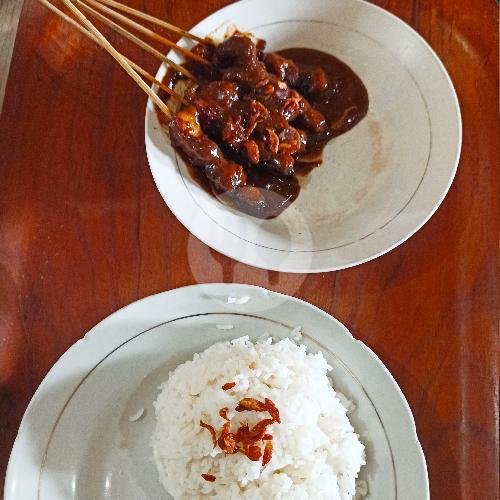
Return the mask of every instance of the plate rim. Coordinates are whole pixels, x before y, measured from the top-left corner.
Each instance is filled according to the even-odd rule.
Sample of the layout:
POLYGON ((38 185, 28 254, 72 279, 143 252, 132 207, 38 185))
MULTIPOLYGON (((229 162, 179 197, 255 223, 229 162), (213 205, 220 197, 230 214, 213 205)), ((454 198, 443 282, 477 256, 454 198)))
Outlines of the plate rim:
MULTIPOLYGON (((374 361, 397 398, 405 419, 404 425, 408 430, 408 438, 414 446, 421 470, 424 490, 421 496, 427 500, 430 498, 428 472, 424 453, 417 434, 414 418, 409 405, 401 389, 392 375, 384 364, 371 348, 353 336, 344 324, 322 309, 302 299, 266 289, 257 285, 225 283, 212 283, 188 285, 151 295, 128 304, 109 315, 92 328, 64 352, 45 376, 32 397, 24 414, 10 455, 5 478, 5 500, 18 500, 26 497, 17 495, 15 487, 16 471, 19 461, 31 451, 22 447, 27 445, 21 442, 24 430, 31 420, 36 419, 33 410, 41 393, 48 389, 60 376, 59 372, 68 370, 68 361, 74 361, 81 356, 86 372, 70 384, 73 389, 84 379, 95 364, 95 356, 100 361, 109 353, 111 346, 122 340, 120 333, 113 335, 119 339, 104 338, 101 331, 108 328, 129 313, 137 314, 138 310, 156 301, 172 301, 176 295, 193 294, 197 300, 193 308, 193 313, 200 313, 199 307, 203 303, 207 308, 215 303, 213 298, 219 295, 230 296, 242 296, 249 293, 260 294, 268 294, 285 301, 295 303, 310 310, 335 324, 348 340, 360 346, 367 356, 374 361), (95 353, 93 358, 85 355, 85 350, 91 348, 93 344, 99 344, 99 354, 95 353)), ((28 461, 22 479, 28 483, 31 475, 31 481, 38 487, 44 456, 36 468, 28 461)), ((245 304, 226 305, 227 313, 248 313, 253 311, 247 309, 245 304)), ((68 401, 68 397, 63 396, 63 403, 55 406, 58 415, 68 401)), ((126 333, 123 338, 129 339, 136 335, 138 326, 134 326, 132 334, 126 333)), ((154 328, 156 320, 148 317, 147 322, 150 328, 154 328)), ((266 311, 271 311, 275 307, 270 303, 270 307, 260 312, 265 316, 266 311)), ((48 419, 44 426, 51 427, 55 421, 48 419)), ((74 390, 64 389, 65 394, 69 391, 70 399, 74 390)), ((171 311, 163 313, 164 318, 170 317, 171 311)), ((317 338, 311 337, 313 341, 321 343, 317 338)), ((50 439, 51 430, 46 437, 50 439)))
MULTIPOLYGON (((153 157, 151 140, 148 136, 150 117, 153 107, 149 98, 146 106, 145 121, 145 146, 149 167, 156 187, 165 203, 171 212, 190 234, 209 247, 226 256, 244 264, 262 269, 283 272, 306 274, 311 274, 334 271, 353 267, 373 260, 391 251, 405 242, 420 230, 438 210, 449 191, 456 175, 460 159, 463 139, 463 131, 460 105, 456 91, 450 76, 441 60, 429 43, 411 26, 394 14, 378 6, 363 0, 341 0, 347 3, 351 2, 371 8, 380 14, 384 15, 414 36, 422 44, 443 75, 452 103, 456 129, 455 157, 448 163, 452 167, 445 183, 439 193, 429 205, 433 205, 426 215, 412 228, 388 246, 380 243, 378 247, 383 247, 367 256, 347 262, 341 262, 322 265, 311 265, 303 267, 292 262, 283 264, 276 258, 276 263, 254 258, 254 252, 250 252, 248 257, 242 252, 238 252, 221 244, 214 243, 207 235, 201 234, 194 223, 183 215, 181 203, 172 203, 164 189, 160 188, 160 183, 151 159, 153 157)), ((238 4, 254 3, 261 0, 240 0, 240 1, 221 8, 204 18, 192 28, 193 33, 205 22, 222 15, 223 11, 236 8, 238 4)), ((266 249, 272 255, 290 255, 289 251, 266 249)), ((175 159, 172 159, 172 168, 176 171, 173 175, 183 178, 175 164, 175 159)), ((211 226, 218 226, 217 222, 205 214, 211 226)), ((255 247, 255 243, 242 240, 241 245, 255 247)), ((333 254, 336 249, 325 249, 318 253, 333 254)), ((317 251, 302 251, 303 254, 313 256, 317 251)), ((162 70, 162 64, 157 71, 156 78, 162 70)), ((283 0, 278 0, 278 3, 287 3, 283 0)), ((227 232, 225 228, 216 230, 227 232)), ((407 208, 403 207, 402 212, 407 208)))

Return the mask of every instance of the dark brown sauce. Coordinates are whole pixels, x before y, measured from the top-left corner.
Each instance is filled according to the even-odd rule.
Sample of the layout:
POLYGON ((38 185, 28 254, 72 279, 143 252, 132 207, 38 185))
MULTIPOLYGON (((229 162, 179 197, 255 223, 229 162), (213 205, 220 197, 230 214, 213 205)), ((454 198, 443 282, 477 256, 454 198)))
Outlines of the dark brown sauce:
POLYGON ((300 73, 311 71, 317 68, 321 68, 326 72, 329 82, 329 87, 326 91, 307 96, 308 101, 325 116, 329 122, 334 137, 343 134, 355 126, 367 114, 369 102, 367 89, 361 80, 348 65, 330 54, 315 49, 303 48, 290 48, 277 52, 282 56, 293 60, 299 67, 300 73))
POLYGON ((329 140, 346 132, 352 128, 367 114, 369 101, 367 89, 361 80, 348 65, 332 55, 315 49, 305 48, 289 48, 277 52, 282 56, 293 60, 298 66, 301 73, 312 71, 317 68, 322 68, 327 75, 329 85, 327 90, 319 93, 305 96, 314 108, 320 111, 328 120, 332 134, 326 141, 321 137, 313 141, 310 133, 306 153, 298 157, 295 167, 296 174, 302 176, 309 174, 313 169, 322 163, 322 152, 329 140))
MULTIPOLYGON (((233 192, 220 194, 214 192, 211 184, 201 170, 191 164, 185 153, 176 148, 177 153, 182 159, 192 179, 195 180, 200 187, 209 194, 218 198, 222 202, 238 210, 258 217, 262 213, 269 215, 269 207, 272 206, 272 212, 274 217, 278 215, 297 198, 300 192, 300 184, 296 178, 292 176, 286 178, 275 176, 268 171, 264 171, 257 174, 255 169, 249 170, 248 175, 249 185, 259 187, 265 198, 265 202, 260 206, 250 206, 241 195, 245 191, 245 187, 239 188, 239 193, 233 192), (234 196, 238 193, 241 196, 234 196)), ((271 216, 259 217, 262 218, 274 218, 271 216)), ((301 171, 303 166, 298 166, 301 171)), ((300 171, 296 175, 302 175, 300 171)))
MULTIPOLYGON (((344 63, 335 57, 322 51, 306 48, 290 48, 278 52, 278 54, 288 59, 292 59, 298 66, 301 74, 320 68, 327 74, 328 84, 327 89, 312 93, 304 91, 302 93, 313 107, 323 114, 329 124, 330 134, 316 134, 308 130, 306 151, 296 158, 294 169, 294 175, 284 176, 276 174, 269 170, 246 166, 242 158, 231 156, 231 151, 226 152, 231 159, 243 165, 248 176, 248 185, 258 187, 265 200, 259 204, 248 198, 244 187, 221 194, 214 191, 213 187, 204 174, 203 170, 192 166, 183 152, 176 148, 186 165, 191 176, 202 188, 222 202, 250 215, 266 219, 276 217, 298 197, 300 189, 298 178, 306 175, 322 163, 322 152, 327 143, 334 137, 341 135, 355 126, 367 114, 369 102, 367 90, 359 77, 344 63)), ((162 82, 172 88, 178 76, 176 72, 169 71, 162 82)), ((160 121, 165 124, 164 116, 160 116, 160 121)))

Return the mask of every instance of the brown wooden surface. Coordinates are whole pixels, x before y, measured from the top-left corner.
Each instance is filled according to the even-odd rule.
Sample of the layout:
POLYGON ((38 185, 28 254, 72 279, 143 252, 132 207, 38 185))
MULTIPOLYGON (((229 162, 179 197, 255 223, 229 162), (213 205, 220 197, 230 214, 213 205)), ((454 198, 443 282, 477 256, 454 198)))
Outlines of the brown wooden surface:
MULTIPOLYGON (((20 21, 0 125, 0 470, 3 474, 20 419, 38 384, 60 355, 96 323, 120 307, 144 296, 195 282, 236 281, 259 284, 303 298, 337 317, 382 358, 400 385, 411 406, 428 464, 433 499, 497 499, 498 475, 498 370, 497 277, 498 195, 497 5, 494 1, 438 0, 426 1, 390 0, 377 2, 416 28, 440 55, 455 84, 463 115, 463 150, 457 177, 441 208, 423 228, 406 243, 379 259, 345 271, 306 276, 263 272, 210 252, 221 266, 204 266, 208 249, 190 235, 165 206, 150 176, 144 149, 144 95, 105 53, 32 0, 26 0, 20 21)), ((222 0, 130 0, 126 3, 187 28, 226 3, 222 0)), ((153 71, 157 63, 111 34, 118 47, 153 71)))

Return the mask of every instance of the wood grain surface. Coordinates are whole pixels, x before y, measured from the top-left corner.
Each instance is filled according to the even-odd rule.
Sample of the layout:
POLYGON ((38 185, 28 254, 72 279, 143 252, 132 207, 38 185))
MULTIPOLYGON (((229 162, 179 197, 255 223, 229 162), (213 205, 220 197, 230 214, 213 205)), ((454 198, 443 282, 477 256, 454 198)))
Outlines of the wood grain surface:
MULTIPOLYGON (((306 276, 261 271, 235 262, 212 251, 188 234, 162 201, 150 174, 144 148, 144 113, 146 97, 108 55, 32 0, 26 0, 20 21, 0 124, 0 471, 3 475, 22 414, 39 383, 61 354, 95 324, 121 306, 154 293, 197 282, 237 281, 261 285, 307 300, 334 315, 380 356, 400 385, 412 408, 429 469, 432 499, 498 499, 498 325, 497 321, 498 155, 498 74, 497 3, 492 0, 389 0, 376 2, 413 26, 429 42, 446 65, 457 90, 463 117, 463 148, 458 174, 443 204, 427 224, 404 245, 371 262, 343 271, 306 276), (210 254, 213 265, 205 265, 210 254)), ((229 2, 221 0, 125 0, 128 4, 187 28, 229 2)), ((115 45, 154 73, 156 62, 106 30, 115 45)))

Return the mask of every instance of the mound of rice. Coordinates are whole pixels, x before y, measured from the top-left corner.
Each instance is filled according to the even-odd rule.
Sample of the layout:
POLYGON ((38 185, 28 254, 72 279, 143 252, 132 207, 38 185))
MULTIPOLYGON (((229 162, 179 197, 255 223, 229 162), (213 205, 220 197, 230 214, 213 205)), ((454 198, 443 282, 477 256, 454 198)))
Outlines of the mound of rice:
POLYGON ((304 345, 297 345, 288 338, 273 344, 272 338, 253 344, 246 336, 229 342, 217 343, 187 362, 178 366, 161 387, 155 406, 157 424, 152 440, 154 459, 163 487, 176 499, 195 499, 205 497, 225 499, 352 499, 355 494, 355 480, 364 462, 364 449, 348 420, 346 410, 327 377, 329 367, 322 354, 308 354, 304 345), (251 426, 263 417, 255 412, 234 412, 237 402, 246 396, 262 400, 270 398, 280 411, 281 421, 270 426, 268 431, 273 437, 273 453, 271 461, 263 467, 261 461, 253 462, 241 453, 230 455, 224 453, 218 446, 214 448, 210 433, 199 425, 200 419, 220 429, 225 422, 219 414, 220 408, 227 407, 232 424, 247 421, 251 426), (228 391, 221 390, 222 384, 235 381, 235 387, 228 391), (214 482, 205 481, 200 475, 209 473, 217 478, 214 482))

